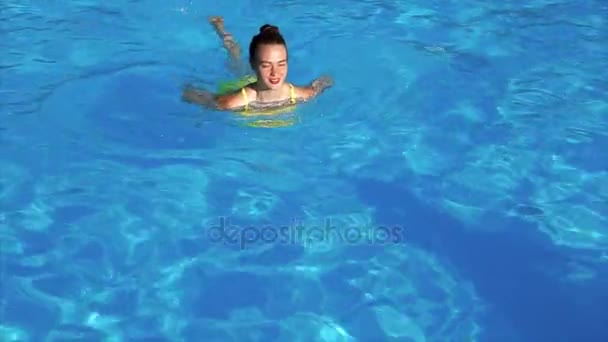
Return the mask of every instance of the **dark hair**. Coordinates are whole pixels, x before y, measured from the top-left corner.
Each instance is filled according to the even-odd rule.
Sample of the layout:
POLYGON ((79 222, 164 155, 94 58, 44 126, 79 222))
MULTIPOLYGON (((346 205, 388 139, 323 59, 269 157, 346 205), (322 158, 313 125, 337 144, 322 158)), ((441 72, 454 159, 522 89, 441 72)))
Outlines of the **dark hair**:
POLYGON ((275 44, 284 45, 286 48, 286 43, 277 26, 274 26, 269 24, 265 24, 259 28, 259 33, 252 38, 249 48, 249 60, 252 65, 254 60, 259 45, 264 44, 275 44))

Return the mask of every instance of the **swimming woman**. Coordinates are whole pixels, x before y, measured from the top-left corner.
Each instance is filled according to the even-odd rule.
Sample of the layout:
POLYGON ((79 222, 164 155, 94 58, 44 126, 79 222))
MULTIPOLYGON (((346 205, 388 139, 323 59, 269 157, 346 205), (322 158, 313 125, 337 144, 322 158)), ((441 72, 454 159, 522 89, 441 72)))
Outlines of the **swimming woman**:
MULTIPOLYGON (((260 28, 259 33, 252 38, 249 48, 249 65, 255 73, 255 78, 253 78, 243 86, 226 94, 217 95, 207 91, 194 88, 188 85, 183 91, 183 99, 188 102, 204 105, 218 110, 233 110, 246 111, 250 109, 258 110, 288 106, 311 99, 333 84, 333 80, 326 76, 316 79, 309 86, 299 87, 285 81, 288 71, 288 55, 286 43, 278 27, 266 24, 260 28)), ((224 47, 228 50, 234 68, 238 69, 241 53, 238 45, 231 34, 225 31, 222 17, 211 17, 210 22, 214 27, 217 33, 223 41, 224 47)))

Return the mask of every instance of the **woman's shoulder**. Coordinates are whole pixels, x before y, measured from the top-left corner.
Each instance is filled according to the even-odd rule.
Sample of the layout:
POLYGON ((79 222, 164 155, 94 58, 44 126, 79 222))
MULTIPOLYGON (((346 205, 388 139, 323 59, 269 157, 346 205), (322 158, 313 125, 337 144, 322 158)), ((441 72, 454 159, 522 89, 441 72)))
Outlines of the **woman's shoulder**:
POLYGON ((244 87, 229 93, 222 95, 218 96, 216 102, 219 110, 230 110, 238 108, 243 107, 248 104, 250 98, 255 98, 256 94, 255 90, 248 86, 244 87))

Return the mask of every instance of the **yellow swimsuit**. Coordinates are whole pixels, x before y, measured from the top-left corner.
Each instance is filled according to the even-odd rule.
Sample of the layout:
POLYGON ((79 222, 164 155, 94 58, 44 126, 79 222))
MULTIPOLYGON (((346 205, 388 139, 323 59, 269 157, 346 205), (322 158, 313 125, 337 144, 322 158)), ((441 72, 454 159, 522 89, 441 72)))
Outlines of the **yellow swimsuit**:
POLYGON ((254 111, 250 111, 248 106, 249 101, 247 93, 245 87, 241 88, 241 93, 244 99, 245 105, 244 110, 238 112, 241 114, 246 115, 274 115, 286 113, 291 111, 295 108, 296 100, 295 87, 291 84, 289 84, 290 90, 290 105, 278 108, 272 109, 274 108, 263 109, 254 111))
MULTIPOLYGON (((246 86, 258 80, 255 77, 250 75, 235 81, 225 82, 220 83, 218 90, 218 94, 225 94, 240 89, 245 103, 244 109, 235 112, 243 116, 270 116, 289 113, 295 109, 297 100, 294 86, 290 83, 290 104, 279 108, 271 108, 252 110, 249 107, 249 101, 246 90, 246 86)), ((247 126, 255 127, 270 128, 283 127, 293 125, 295 121, 294 117, 285 118, 280 116, 276 118, 262 119, 255 119, 246 123, 247 126)))

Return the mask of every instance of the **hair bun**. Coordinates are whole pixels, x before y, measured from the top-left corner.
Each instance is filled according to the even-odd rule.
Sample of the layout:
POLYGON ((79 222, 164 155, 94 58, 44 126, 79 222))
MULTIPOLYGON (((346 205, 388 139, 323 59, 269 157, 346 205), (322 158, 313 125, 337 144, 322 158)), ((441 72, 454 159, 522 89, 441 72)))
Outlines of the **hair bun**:
POLYGON ((260 33, 271 32, 279 32, 279 28, 276 26, 268 24, 266 24, 260 27, 260 33))

